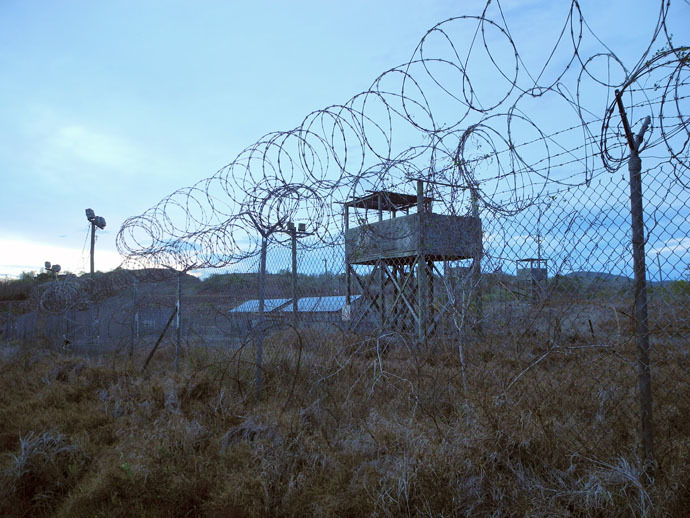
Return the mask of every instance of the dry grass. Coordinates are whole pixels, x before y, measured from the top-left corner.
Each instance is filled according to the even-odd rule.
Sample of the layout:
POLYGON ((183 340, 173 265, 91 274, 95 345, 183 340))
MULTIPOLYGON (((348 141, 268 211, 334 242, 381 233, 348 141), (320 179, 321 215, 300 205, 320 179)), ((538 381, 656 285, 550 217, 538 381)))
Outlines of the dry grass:
POLYGON ((173 374, 169 349, 160 350, 146 374, 140 374, 142 357, 90 360, 42 351, 16 350, 0 357, 0 432, 2 483, 1 515, 15 516, 682 516, 690 509, 690 398, 683 353, 666 351, 655 364, 658 468, 652 483, 638 460, 635 363, 631 343, 610 348, 583 348, 581 344, 565 340, 556 348, 534 335, 505 347, 501 337, 488 335, 480 343, 466 343, 466 381, 463 377, 456 344, 438 344, 432 354, 396 339, 368 341, 340 333, 297 334, 289 330, 266 339, 262 398, 254 398, 254 349, 251 343, 236 351, 186 350, 180 374, 173 374))

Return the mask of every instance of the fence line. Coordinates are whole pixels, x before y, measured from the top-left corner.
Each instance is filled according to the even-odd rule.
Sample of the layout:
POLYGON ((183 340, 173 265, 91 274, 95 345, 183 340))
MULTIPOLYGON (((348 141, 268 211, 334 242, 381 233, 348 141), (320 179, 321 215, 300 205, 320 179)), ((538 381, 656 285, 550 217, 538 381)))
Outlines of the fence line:
POLYGON ((542 85, 525 66, 505 20, 491 17, 491 2, 482 17, 457 17, 438 24, 423 37, 410 61, 383 73, 368 90, 341 104, 311 113, 292 131, 267 134, 213 176, 171 195, 144 213, 126 220, 117 237, 125 268, 93 280, 66 278, 41 285, 32 300, 3 314, 6 338, 32 343, 41 338, 59 347, 85 350, 144 351, 172 339, 176 371, 179 357, 198 345, 230 351, 238 373, 249 364, 253 374, 238 374, 238 385, 251 384, 258 399, 271 369, 291 364, 290 333, 335 363, 315 377, 313 389, 356 357, 374 357, 374 380, 387 377, 387 365, 398 362, 420 375, 422 360, 434 365, 445 362, 434 376, 439 391, 480 407, 478 393, 489 394, 507 422, 514 422, 518 412, 535 412, 545 435, 558 438, 563 455, 608 451, 611 458, 640 456, 646 468, 675 466, 674 450, 690 436, 690 429, 682 417, 690 401, 687 365, 690 245, 689 128, 684 102, 688 97, 689 48, 671 44, 666 17, 670 4, 664 2, 649 47, 629 71, 611 52, 582 55, 583 19, 575 1, 565 22, 573 37, 565 60, 560 40, 542 71, 567 63, 542 85), (495 76, 473 78, 468 62, 478 54, 495 65, 495 76), (593 64, 601 62, 621 76, 616 81, 596 75, 593 64), (176 307, 176 335, 164 337, 168 317, 176 307), (462 39, 468 29, 484 38, 468 43, 462 39), (501 55, 491 34, 512 50, 501 55), (204 270, 204 281, 188 274, 204 270))

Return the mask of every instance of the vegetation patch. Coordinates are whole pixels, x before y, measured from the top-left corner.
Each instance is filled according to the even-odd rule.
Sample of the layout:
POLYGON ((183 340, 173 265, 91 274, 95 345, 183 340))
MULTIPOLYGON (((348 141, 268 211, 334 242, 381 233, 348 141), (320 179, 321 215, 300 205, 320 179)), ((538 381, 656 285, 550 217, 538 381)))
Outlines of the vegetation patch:
MULTIPOLYGON (((170 352, 163 349, 144 374, 140 370, 146 351, 130 356, 85 358, 44 350, 18 350, 0 362, 1 514, 7 516, 393 516, 682 516, 690 502, 690 453, 687 385, 679 384, 673 394, 658 394, 655 400, 661 415, 673 415, 673 422, 657 430, 657 470, 651 473, 638 460, 634 363, 620 360, 635 352, 622 348, 615 352, 593 349, 549 350, 539 343, 524 341, 509 362, 490 335, 466 348, 464 371, 453 344, 438 344, 434 351, 423 352, 392 342, 385 345, 353 335, 329 336, 312 332, 298 337, 284 332, 266 339, 261 398, 256 400, 252 343, 236 349, 186 349, 179 373, 173 373, 170 352)), ((675 376, 681 358, 668 354, 655 365, 659 375, 675 376)))

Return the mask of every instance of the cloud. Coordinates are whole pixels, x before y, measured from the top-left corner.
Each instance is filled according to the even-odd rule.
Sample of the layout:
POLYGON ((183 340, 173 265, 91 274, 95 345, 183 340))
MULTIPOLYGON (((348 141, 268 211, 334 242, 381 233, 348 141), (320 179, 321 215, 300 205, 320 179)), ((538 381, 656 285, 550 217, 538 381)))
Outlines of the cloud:
POLYGON ((690 237, 684 237, 680 238, 676 238, 670 239, 648 250, 648 253, 654 253, 663 255, 666 254, 673 254, 684 255, 690 251, 690 237))
POLYGON ((120 137, 97 131, 78 125, 68 125, 59 128, 53 135, 48 138, 47 146, 44 157, 53 163, 77 160, 91 165, 124 172, 133 172, 142 161, 140 152, 135 145, 120 137))

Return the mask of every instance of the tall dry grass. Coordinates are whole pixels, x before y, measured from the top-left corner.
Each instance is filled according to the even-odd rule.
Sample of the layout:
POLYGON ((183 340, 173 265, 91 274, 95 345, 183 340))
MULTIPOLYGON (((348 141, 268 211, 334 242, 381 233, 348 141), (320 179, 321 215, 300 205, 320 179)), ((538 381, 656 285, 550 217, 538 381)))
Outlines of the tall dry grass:
POLYGON ((456 343, 438 343, 426 351, 394 335, 373 340, 338 332, 286 330, 266 339, 261 400, 255 400, 253 343, 234 350, 186 349, 179 375, 173 372, 170 349, 159 350, 146 374, 140 372, 143 356, 88 359, 35 350, 20 350, 4 355, 0 368, 0 441, 3 453, 1 514, 9 516, 626 516, 685 516, 690 506, 690 428, 688 383, 674 383, 673 390, 661 390, 683 373, 685 354, 668 352, 655 364, 658 467, 653 474, 644 470, 638 457, 635 362, 633 345, 625 342, 614 348, 594 347, 566 338, 556 345, 545 336, 520 336, 507 346, 504 338, 487 332, 481 341, 464 343, 465 371, 461 365, 456 343))

